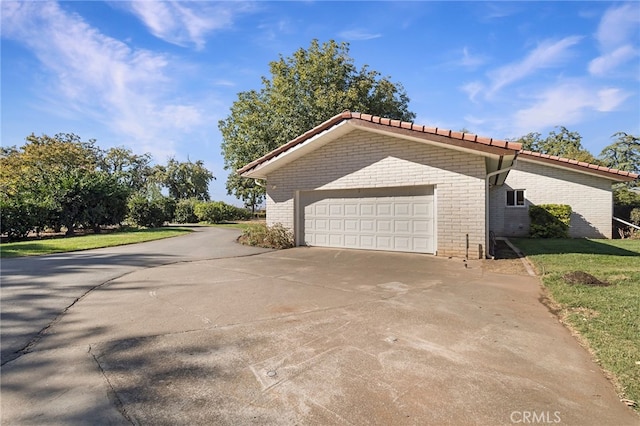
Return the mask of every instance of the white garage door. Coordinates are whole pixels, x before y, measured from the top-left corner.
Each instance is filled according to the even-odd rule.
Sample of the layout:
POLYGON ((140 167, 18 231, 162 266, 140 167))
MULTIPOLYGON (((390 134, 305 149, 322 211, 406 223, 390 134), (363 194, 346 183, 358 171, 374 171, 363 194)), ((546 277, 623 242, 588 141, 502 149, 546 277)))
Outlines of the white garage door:
POLYGON ((304 242, 307 245, 316 246, 427 253, 435 253, 433 187, 417 187, 387 188, 329 191, 316 191, 304 192, 300 194, 304 242))

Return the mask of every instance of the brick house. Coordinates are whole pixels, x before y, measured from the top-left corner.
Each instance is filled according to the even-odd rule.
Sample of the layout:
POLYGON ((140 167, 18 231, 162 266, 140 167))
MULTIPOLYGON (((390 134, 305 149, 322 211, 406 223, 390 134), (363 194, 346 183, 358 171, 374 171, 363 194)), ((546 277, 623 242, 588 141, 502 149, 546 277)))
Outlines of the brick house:
POLYGON ((263 180, 266 187, 267 224, 279 223, 293 230, 297 245, 415 252, 460 257, 481 258, 485 256, 490 230, 498 236, 520 236, 528 233, 528 206, 534 204, 559 203, 571 205, 574 211, 569 234, 574 237, 611 237, 612 183, 633 180, 638 175, 603 167, 521 150, 521 144, 418 125, 359 113, 343 112, 262 157, 248 164, 238 171, 242 176, 263 180))

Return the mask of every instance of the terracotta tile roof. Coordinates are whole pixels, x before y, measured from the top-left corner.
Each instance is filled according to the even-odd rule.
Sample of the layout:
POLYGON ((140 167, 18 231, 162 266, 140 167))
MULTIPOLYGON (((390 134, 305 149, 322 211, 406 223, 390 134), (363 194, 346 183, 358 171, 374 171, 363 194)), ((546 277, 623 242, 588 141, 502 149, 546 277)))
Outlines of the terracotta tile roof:
POLYGON ((284 153, 296 146, 344 121, 348 120, 353 124, 376 130, 386 130, 401 135, 416 137, 455 146, 481 151, 503 154, 507 151, 513 151, 518 157, 543 162, 584 172, 592 173, 615 180, 626 181, 637 179, 639 175, 632 173, 560 157, 523 150, 520 143, 509 141, 478 136, 478 135, 419 125, 412 123, 355 112, 345 111, 335 116, 238 170, 237 174, 243 174, 284 153))
POLYGON ((517 152, 522 148, 520 143, 484 137, 473 134, 458 132, 434 127, 430 127, 402 121, 365 114, 346 111, 335 116, 258 159, 246 165, 236 172, 240 174, 244 173, 304 142, 312 137, 325 131, 343 121, 349 120, 354 124, 369 128, 384 129, 395 133, 435 140, 437 142, 474 149, 475 150, 491 152, 503 152, 507 150, 517 152))
POLYGON ((519 158, 535 160, 543 162, 552 163, 565 167, 581 171, 590 172, 617 180, 625 180, 630 181, 638 178, 640 175, 631 172, 619 170, 589 163, 561 157, 524 150, 520 151, 519 158))

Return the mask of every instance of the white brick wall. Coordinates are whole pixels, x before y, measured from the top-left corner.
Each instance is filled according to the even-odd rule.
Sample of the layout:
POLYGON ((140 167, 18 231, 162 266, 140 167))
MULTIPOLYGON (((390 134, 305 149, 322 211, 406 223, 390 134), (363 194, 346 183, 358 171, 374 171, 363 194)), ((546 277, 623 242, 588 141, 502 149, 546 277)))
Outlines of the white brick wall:
POLYGON ((533 162, 518 160, 516 168, 509 173, 504 186, 490 189, 490 229, 500 236, 527 236, 529 231, 528 208, 506 207, 506 190, 525 189, 526 206, 544 204, 569 204, 573 211, 571 218, 570 236, 577 238, 581 237, 594 238, 611 238, 612 196, 611 181, 607 179, 533 162))
POLYGON ((485 162, 483 157, 452 150, 390 137, 360 130, 354 131, 275 171, 267 177, 267 220, 269 224, 280 223, 295 230, 295 214, 294 210, 296 190, 372 188, 383 187, 425 185, 435 185, 436 203, 437 253, 443 256, 464 256, 466 251, 466 235, 469 234, 469 257, 478 258, 484 246, 485 230, 484 212, 485 206, 485 162))

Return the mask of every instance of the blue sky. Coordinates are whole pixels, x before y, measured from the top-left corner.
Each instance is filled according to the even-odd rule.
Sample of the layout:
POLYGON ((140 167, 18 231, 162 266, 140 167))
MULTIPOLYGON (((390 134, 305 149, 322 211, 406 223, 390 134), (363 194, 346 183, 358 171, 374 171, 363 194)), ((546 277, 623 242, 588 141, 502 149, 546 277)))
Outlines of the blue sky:
POLYGON ((268 63, 308 45, 312 39, 347 41, 357 66, 367 65, 403 84, 411 100, 409 108, 417 114, 416 123, 458 130, 465 128, 480 135, 498 138, 515 138, 531 132, 546 134, 560 124, 583 135, 583 145, 596 155, 610 142, 612 133, 622 131, 640 136, 640 2, 214 2, 152 1, 24 2, 2 1, 1 137, 3 145, 22 145, 27 134, 78 133, 84 140, 94 138, 102 148, 125 145, 138 154, 149 152, 162 164, 170 155, 179 160, 202 160, 218 179, 210 186, 211 198, 241 204, 227 195, 217 122, 226 117, 238 92, 261 88, 261 76, 269 76, 268 63))

